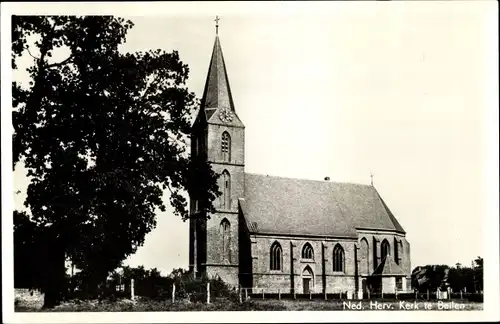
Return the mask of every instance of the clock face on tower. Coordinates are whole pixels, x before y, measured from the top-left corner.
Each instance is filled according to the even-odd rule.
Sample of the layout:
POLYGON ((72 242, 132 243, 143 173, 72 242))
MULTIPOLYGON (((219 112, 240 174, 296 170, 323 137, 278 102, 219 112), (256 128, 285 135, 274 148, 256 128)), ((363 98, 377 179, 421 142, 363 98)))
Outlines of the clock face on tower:
POLYGON ((231 121, 232 121, 233 115, 232 117, 232 113, 229 109, 225 108, 220 111, 219 117, 222 122, 227 123, 231 121))

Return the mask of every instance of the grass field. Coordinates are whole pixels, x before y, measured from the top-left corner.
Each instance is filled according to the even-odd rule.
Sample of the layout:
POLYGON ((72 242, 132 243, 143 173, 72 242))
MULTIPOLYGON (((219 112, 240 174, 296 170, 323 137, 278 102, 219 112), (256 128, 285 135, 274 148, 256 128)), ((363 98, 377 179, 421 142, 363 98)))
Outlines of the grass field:
POLYGON ((434 301, 419 301, 415 303, 411 301, 391 301, 373 300, 369 301, 345 300, 261 300, 255 299, 240 303, 227 299, 216 299, 211 304, 201 303, 191 303, 182 299, 173 303, 169 300, 158 301, 139 298, 135 301, 124 299, 113 301, 81 301, 75 300, 64 303, 50 310, 42 310, 42 301, 29 300, 18 300, 15 308, 16 312, 38 312, 42 311, 57 312, 137 312, 160 311, 306 311, 350 310, 354 311, 367 310, 391 310, 395 311, 412 310, 441 310, 445 311, 454 310, 483 310, 483 303, 457 300, 440 302, 434 301))

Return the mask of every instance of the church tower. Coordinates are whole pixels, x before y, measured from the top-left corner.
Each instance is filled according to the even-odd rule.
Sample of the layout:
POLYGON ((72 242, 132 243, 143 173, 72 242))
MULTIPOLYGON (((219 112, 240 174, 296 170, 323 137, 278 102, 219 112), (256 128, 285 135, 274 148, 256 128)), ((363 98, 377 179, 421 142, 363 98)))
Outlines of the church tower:
MULTIPOLYGON (((218 181, 219 191, 223 193, 214 203, 216 212, 210 215, 210 219, 200 218, 190 218, 190 268, 197 276, 206 275, 210 277, 219 276, 228 284, 237 285, 238 281, 239 252, 238 247, 238 199, 244 197, 244 126, 236 112, 230 88, 228 76, 218 35, 216 35, 207 77, 200 108, 192 129, 191 138, 191 155, 203 155, 210 163, 214 171, 220 175, 218 181)), ((195 214, 198 207, 198 201, 190 199, 191 213, 195 214)))

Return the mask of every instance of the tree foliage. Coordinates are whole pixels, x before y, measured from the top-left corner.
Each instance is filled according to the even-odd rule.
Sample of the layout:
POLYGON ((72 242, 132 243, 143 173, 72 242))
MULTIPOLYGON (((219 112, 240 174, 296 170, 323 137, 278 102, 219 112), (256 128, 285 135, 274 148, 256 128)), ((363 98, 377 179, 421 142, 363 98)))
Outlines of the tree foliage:
POLYGON ((216 183, 217 176, 207 162, 189 157, 186 150, 190 129, 191 117, 197 102, 194 95, 185 86, 189 70, 181 61, 177 52, 168 53, 161 50, 123 54, 119 49, 133 23, 122 19, 109 16, 12 16, 12 66, 17 70, 19 57, 30 55, 35 63, 26 69, 30 77, 29 85, 13 82, 13 157, 14 167, 21 162, 26 166, 30 178, 25 205, 29 208, 31 220, 35 226, 44 232, 54 246, 59 246, 88 277, 96 282, 105 280, 109 271, 120 265, 121 261, 143 244, 145 236, 156 226, 155 212, 166 210, 162 198, 164 190, 168 190, 170 202, 175 214, 185 220, 190 216, 183 193, 187 191, 204 202, 200 207, 205 215, 213 211, 212 201, 219 195, 216 183), (64 50, 68 53, 64 58, 55 59, 64 50))
POLYGON ((483 259, 479 256, 474 262, 474 267, 468 267, 457 263, 455 267, 450 267, 446 265, 429 265, 422 267, 420 266, 415 268, 412 273, 412 287, 415 289, 423 292, 427 290, 434 291, 439 288, 442 289, 449 287, 455 292, 461 291, 474 292, 483 291, 483 259))

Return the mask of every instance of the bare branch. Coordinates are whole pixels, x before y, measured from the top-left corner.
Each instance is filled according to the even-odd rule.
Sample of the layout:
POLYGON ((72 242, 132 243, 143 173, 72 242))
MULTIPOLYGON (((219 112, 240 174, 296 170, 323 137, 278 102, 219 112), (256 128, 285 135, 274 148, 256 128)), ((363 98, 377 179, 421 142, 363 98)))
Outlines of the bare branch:
POLYGON ((166 186, 169 190, 171 194, 174 194, 173 190, 171 188, 169 183, 166 183, 166 186))
POLYGON ((142 97, 146 97, 146 96, 150 91, 152 88, 151 86, 155 83, 157 82, 160 77, 160 75, 158 74, 156 74, 153 80, 146 85, 146 89, 144 91, 142 95, 142 97))
POLYGON ((55 63, 47 65, 47 68, 57 67, 65 64, 71 62, 74 57, 75 56, 71 56, 66 59, 58 63, 55 63))
POLYGON ((26 49, 31 57, 35 59, 36 60, 40 60, 40 58, 36 57, 33 55, 32 54, 29 49, 29 47, 26 47, 26 49))

